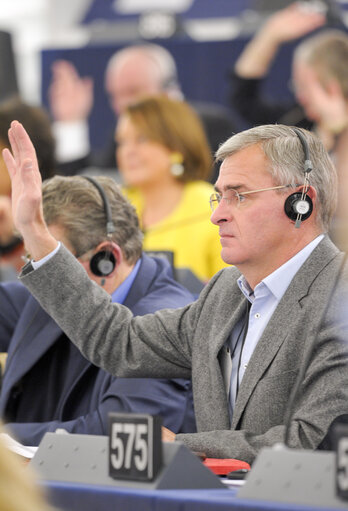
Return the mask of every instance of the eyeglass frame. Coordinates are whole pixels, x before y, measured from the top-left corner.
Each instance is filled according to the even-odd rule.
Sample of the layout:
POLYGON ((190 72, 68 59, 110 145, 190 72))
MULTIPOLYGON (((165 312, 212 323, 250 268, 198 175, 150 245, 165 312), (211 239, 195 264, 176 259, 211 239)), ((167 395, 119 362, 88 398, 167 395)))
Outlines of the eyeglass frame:
MULTIPOLYGON (((246 195, 252 194, 260 192, 287 188, 291 187, 295 188, 302 185, 297 183, 296 184, 280 185, 273 187, 255 190, 239 193, 238 191, 232 188, 229 188, 228 191, 233 191, 237 200, 237 207, 241 204, 240 198, 246 195)), ((220 203, 222 199, 229 201, 233 199, 228 199, 218 192, 211 193, 209 200, 210 207, 213 213, 220 203), (217 202, 217 205, 214 209, 213 202, 217 202), (219 201, 217 197, 221 197, 219 201)))

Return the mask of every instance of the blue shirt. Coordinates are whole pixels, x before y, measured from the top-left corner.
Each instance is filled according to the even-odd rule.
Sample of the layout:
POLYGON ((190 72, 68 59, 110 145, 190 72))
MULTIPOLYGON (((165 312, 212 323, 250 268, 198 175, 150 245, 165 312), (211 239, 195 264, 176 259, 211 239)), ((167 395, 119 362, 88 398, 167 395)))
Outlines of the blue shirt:
POLYGON ((229 399, 230 407, 230 417, 232 417, 234 407, 239 386, 242 380, 253 352, 262 334, 291 281, 302 265, 325 235, 319 235, 305 247, 288 261, 264 279, 252 290, 243 275, 238 280, 238 284, 242 292, 251 304, 248 321, 247 331, 244 342, 243 341, 246 319, 246 315, 237 323, 231 334, 228 347, 232 358, 232 369, 230 381, 229 399))
POLYGON ((131 272, 115 291, 111 294, 112 298, 112 302, 115 303, 123 304, 130 290, 137 275, 141 262, 140 258, 135 265, 131 272))

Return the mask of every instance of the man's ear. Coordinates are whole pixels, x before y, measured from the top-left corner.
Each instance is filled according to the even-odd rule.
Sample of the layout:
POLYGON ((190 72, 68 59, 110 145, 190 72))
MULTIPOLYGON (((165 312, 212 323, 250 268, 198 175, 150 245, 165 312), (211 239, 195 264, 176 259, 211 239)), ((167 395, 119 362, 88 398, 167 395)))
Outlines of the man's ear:
POLYGON ((313 203, 313 207, 314 206, 317 199, 317 193, 315 188, 311 186, 310 186, 308 190, 306 195, 310 197, 313 203))

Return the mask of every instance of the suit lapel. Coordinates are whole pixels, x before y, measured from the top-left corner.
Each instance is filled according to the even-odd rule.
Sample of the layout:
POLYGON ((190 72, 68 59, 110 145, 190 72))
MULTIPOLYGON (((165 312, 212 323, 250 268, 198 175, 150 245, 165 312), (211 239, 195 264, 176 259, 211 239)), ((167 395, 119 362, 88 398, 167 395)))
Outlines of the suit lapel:
MULTIPOLYGON (((210 410, 209 416, 214 415, 214 426, 217 429, 225 429, 229 427, 228 402, 229 380, 230 356, 225 350, 225 344, 228 340, 231 334, 232 329, 245 312, 245 299, 240 290, 237 283, 237 279, 240 274, 235 270, 231 272, 231 278, 226 280, 225 285, 227 289, 226 294, 222 293, 224 300, 217 306, 212 319, 212 335, 208 346, 209 354, 209 366, 211 373, 211 388, 212 396, 209 404, 210 410)), ((209 418, 209 424, 211 425, 213 419, 209 418)), ((229 272, 225 272, 226 277, 229 272)))
POLYGON ((299 270, 293 279, 271 318, 262 335, 252 355, 240 386, 238 397, 234 411, 232 423, 232 428, 236 428, 249 399, 253 391, 267 369, 275 358, 278 351, 286 339, 292 335, 295 326, 301 321, 306 324, 305 318, 306 312, 305 304, 310 291, 310 287, 321 271, 338 255, 338 251, 326 236, 312 253, 299 270))
POLYGON ((236 324, 241 318, 245 312, 246 300, 238 289, 238 292, 232 293, 230 304, 231 302, 230 310, 226 311, 227 310, 221 310, 221 322, 218 318, 217 323, 221 325, 218 331, 217 329, 215 342, 210 345, 211 355, 213 359, 216 359, 219 355, 220 350, 223 348, 226 342, 229 338, 231 334, 233 328, 236 324), (229 314, 229 320, 226 323, 226 318, 229 314))
POLYGON ((236 426, 251 395, 256 386, 272 362, 285 340, 291 333, 292 325, 296 323, 301 313, 301 308, 298 300, 291 302, 282 299, 264 331, 252 355, 240 386, 235 408, 233 416, 232 427, 236 426), (282 327, 278 327, 281 323, 282 327))
POLYGON ((137 274, 124 302, 124 305, 132 310, 132 308, 141 298, 147 294, 153 280, 156 274, 156 266, 153 260, 144 254, 143 254, 141 259, 141 263, 137 274))

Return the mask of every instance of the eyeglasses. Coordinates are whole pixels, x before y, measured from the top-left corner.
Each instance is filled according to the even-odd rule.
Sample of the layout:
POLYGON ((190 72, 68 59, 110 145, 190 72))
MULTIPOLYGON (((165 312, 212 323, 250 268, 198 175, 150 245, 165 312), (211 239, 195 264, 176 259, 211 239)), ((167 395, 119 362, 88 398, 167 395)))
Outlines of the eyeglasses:
POLYGON ((267 188, 250 191, 248 191, 241 193, 234 189, 228 189, 225 191, 225 195, 220 195, 222 194, 216 192, 211 195, 209 201, 211 209, 213 213, 220 203, 222 199, 229 205, 233 205, 238 206, 244 202, 246 198, 245 196, 247 195, 261 192, 287 188, 290 187, 294 187, 301 186, 298 184, 290 184, 286 185, 283 185, 267 188))

